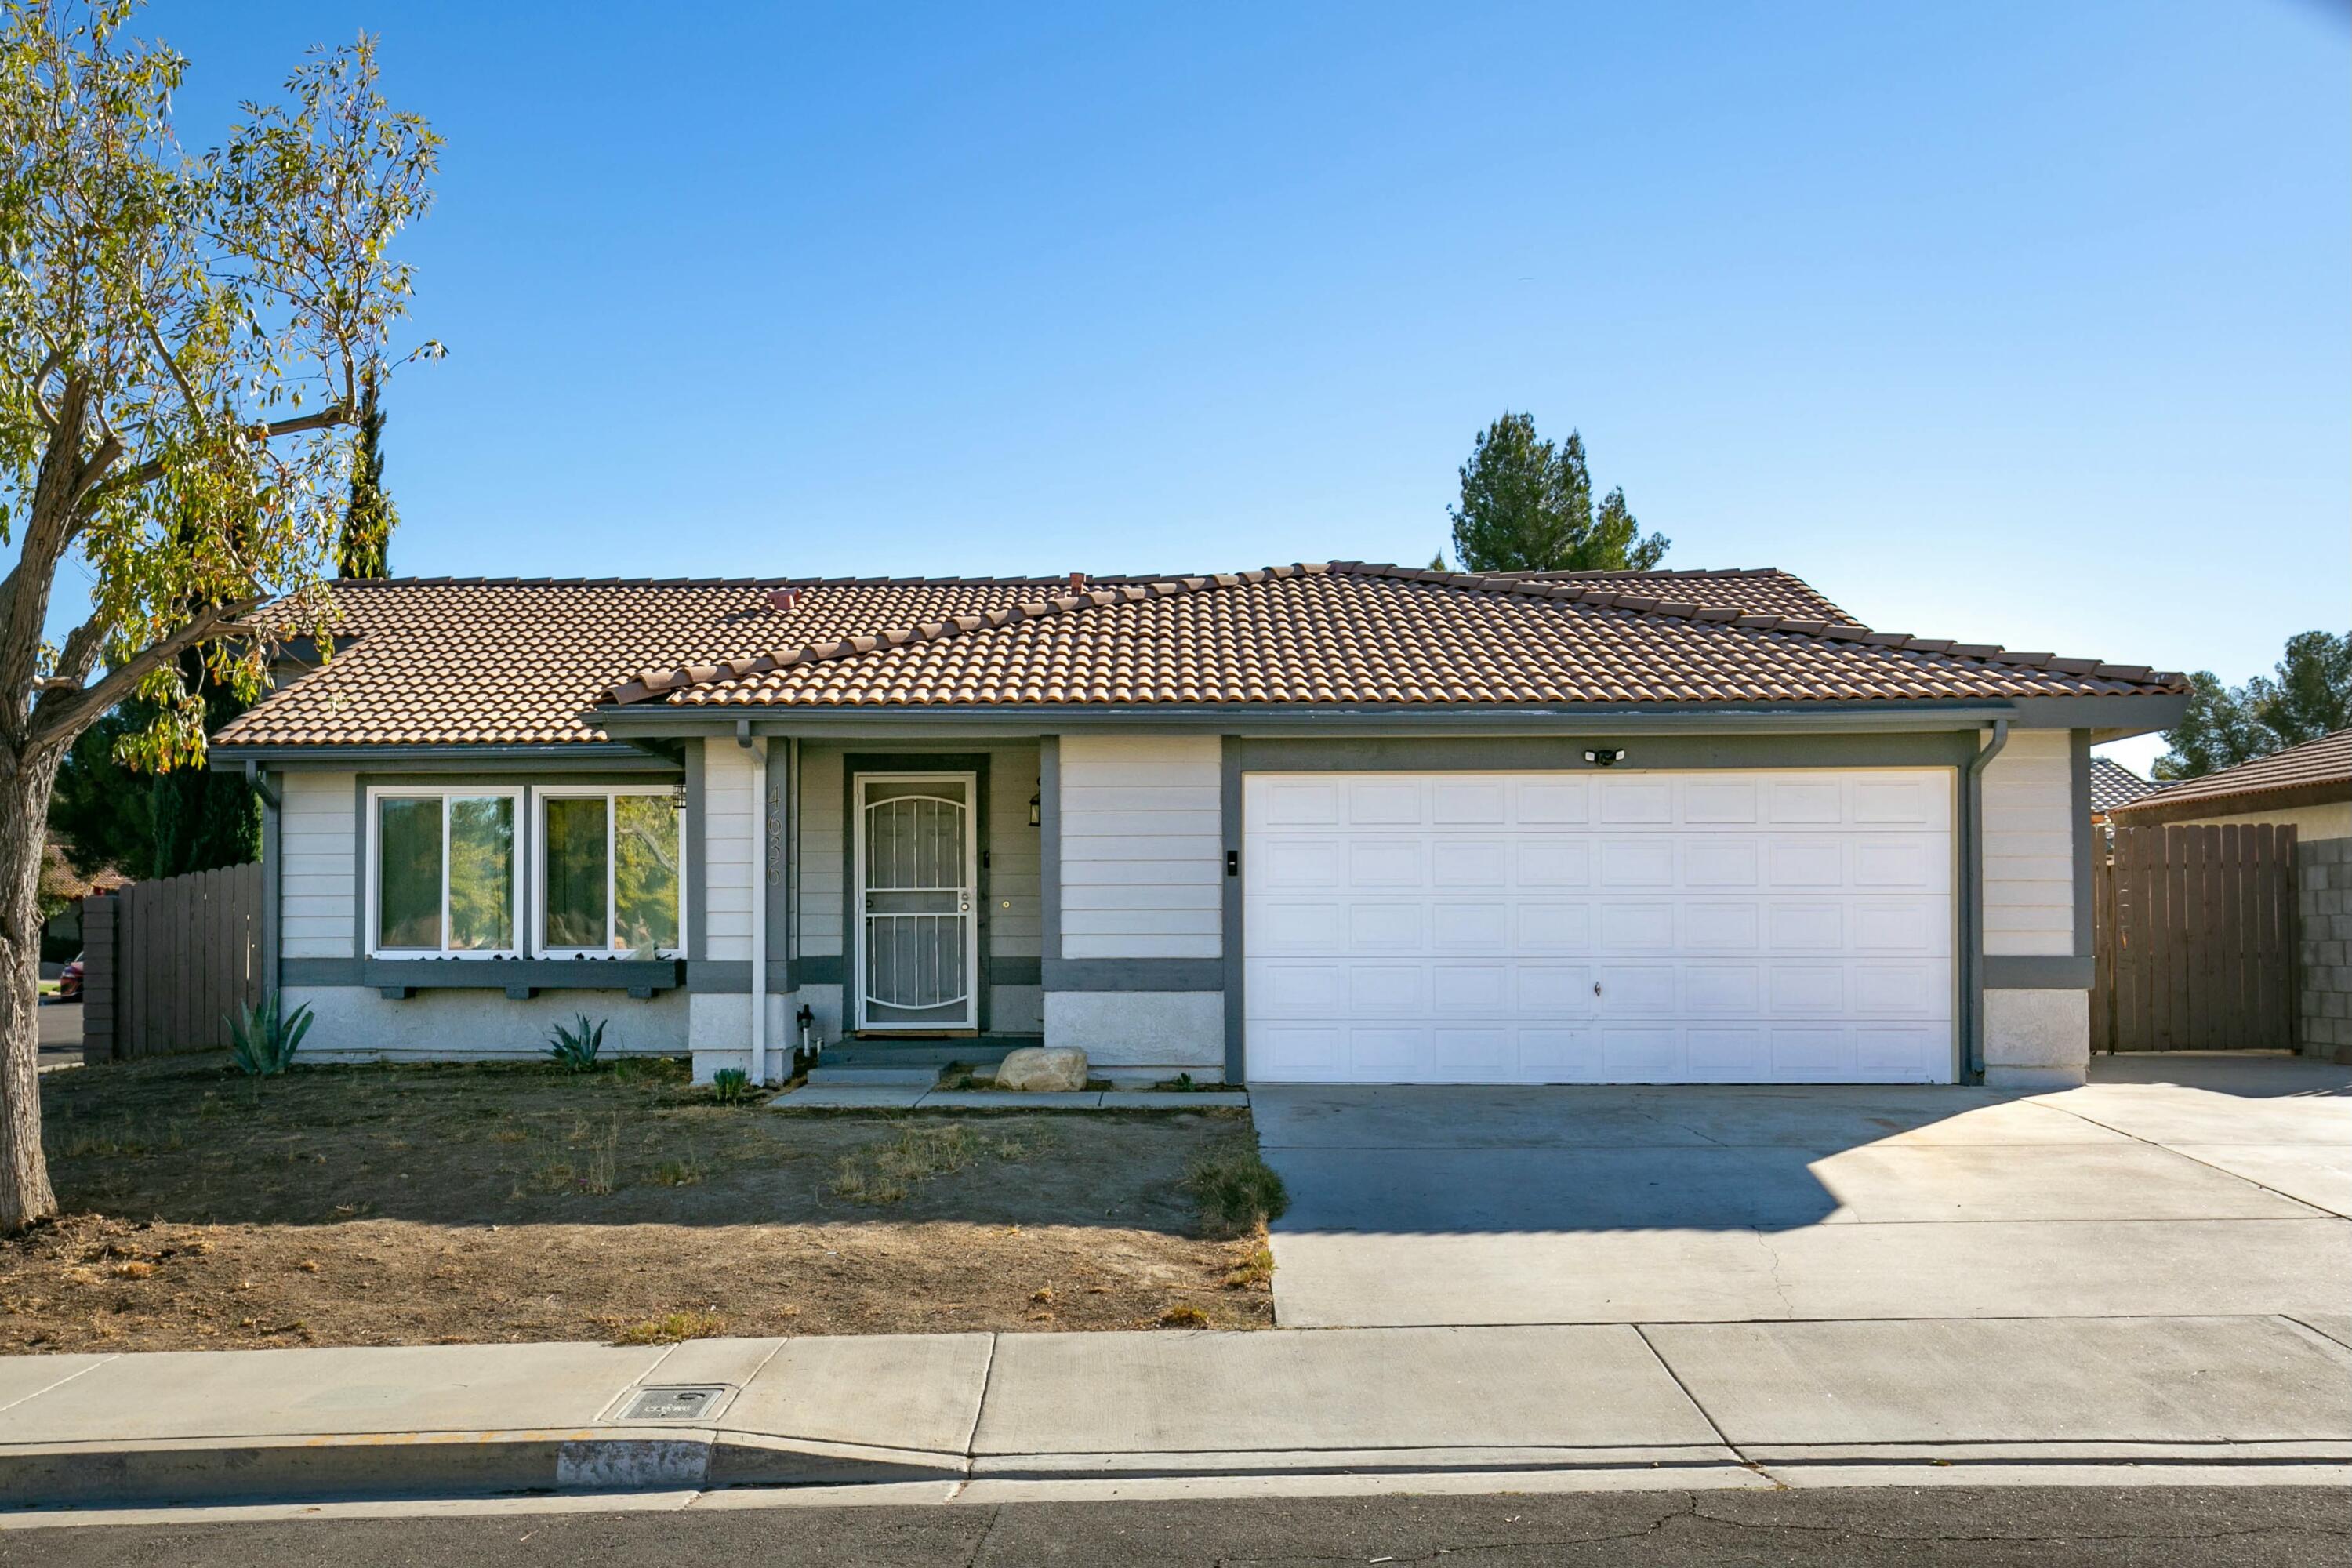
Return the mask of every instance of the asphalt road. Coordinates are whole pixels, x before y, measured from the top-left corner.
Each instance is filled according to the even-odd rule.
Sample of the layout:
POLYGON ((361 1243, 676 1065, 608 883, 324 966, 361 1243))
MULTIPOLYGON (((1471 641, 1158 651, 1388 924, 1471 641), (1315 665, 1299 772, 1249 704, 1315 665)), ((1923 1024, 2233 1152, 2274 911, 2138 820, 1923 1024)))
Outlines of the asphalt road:
POLYGON ((709 1568, 711 1563, 980 1568, 983 1565, 1179 1565, 1194 1568, 1391 1563, 1488 1568, 1508 1565, 1904 1565, 1907 1568, 2058 1563, 2230 1568, 2237 1564, 2340 1566, 2352 1559, 2352 1489, 2269 1488, 1954 1488, 1741 1492, 1735 1491, 927 1506, 693 1508, 682 1511, 408 1518, 14 1531, 0 1535, 0 1564, 98 1565, 378 1568, 494 1563, 515 1568, 709 1568))

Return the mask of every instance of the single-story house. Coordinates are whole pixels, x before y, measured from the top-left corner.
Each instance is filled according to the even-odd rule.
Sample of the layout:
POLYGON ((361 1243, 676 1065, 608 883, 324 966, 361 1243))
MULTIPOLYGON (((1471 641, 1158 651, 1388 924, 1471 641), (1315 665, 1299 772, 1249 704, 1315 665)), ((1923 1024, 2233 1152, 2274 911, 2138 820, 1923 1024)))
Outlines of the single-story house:
POLYGON ((289 1000, 315 1009, 307 1051, 394 1056, 535 1054, 550 1025, 580 1011, 607 1017, 623 1049, 691 1053, 698 1077, 732 1065, 775 1080, 799 1042, 1030 1041, 1083 1046, 1106 1077, 1277 1081, 2076 1082, 2088 1058, 2090 746, 2175 723, 2189 689, 2177 673, 1871 630, 1794 576, 1770 570, 1479 575, 1339 562, 1181 578, 664 582, 413 579, 336 584, 332 658, 292 645, 279 689, 215 738, 214 765, 245 769, 266 801, 266 962, 289 1000))
POLYGON ((2090 766, 2090 809, 2094 823, 2104 829, 2111 827, 2111 814, 2116 808, 2137 799, 2158 786, 2108 758, 2093 757, 2090 766))
POLYGON ((2352 837, 2352 729, 2346 729, 2207 775, 2162 785, 2114 810, 2112 819, 2117 826, 2148 826, 2163 825, 2273 824, 2294 826, 2301 842, 2352 837))

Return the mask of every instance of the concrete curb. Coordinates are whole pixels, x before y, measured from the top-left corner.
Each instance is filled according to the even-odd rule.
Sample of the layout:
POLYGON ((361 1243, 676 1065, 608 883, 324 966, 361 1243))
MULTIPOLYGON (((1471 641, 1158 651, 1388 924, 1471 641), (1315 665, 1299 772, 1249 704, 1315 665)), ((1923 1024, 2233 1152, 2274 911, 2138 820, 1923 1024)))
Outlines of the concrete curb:
POLYGON ((1740 1449, 1719 1447, 1547 1448, 1490 1447, 1275 1450, 1208 1454, 1177 1452, 962 1455, 785 1439, 723 1430, 618 1428, 604 1430, 419 1432, 144 1443, 93 1443, 0 1447, 0 1510, 21 1510, 629 1493, 772 1489, 885 1489, 907 1483, 1276 1482, 1322 1479, 1652 1477, 1661 1487, 1738 1470, 1782 1486, 1914 1484, 1970 1477, 1976 1481, 2228 1474, 2241 1482, 2263 1470, 2283 1483, 2352 1479, 2352 1446, 2344 1443, 1874 1445, 1740 1449))
POLYGON ((719 1430, 614 1428, 558 1431, 416 1432, 139 1443, 88 1443, 0 1447, 0 1507, 12 1509, 295 1500, 857 1485, 963 1478, 964 1457, 788 1440, 719 1430))

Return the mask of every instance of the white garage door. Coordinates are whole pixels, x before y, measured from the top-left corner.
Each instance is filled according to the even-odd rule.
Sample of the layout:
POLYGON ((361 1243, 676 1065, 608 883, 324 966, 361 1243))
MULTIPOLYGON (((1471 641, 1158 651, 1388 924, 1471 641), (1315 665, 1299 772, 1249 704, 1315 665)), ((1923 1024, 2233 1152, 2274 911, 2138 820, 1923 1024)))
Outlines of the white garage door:
POLYGON ((1248 1076, 1267 1082, 1943 1082, 1953 1079, 1952 779, 1948 769, 1682 773, 1250 774, 1244 779, 1244 1009, 1248 1076))

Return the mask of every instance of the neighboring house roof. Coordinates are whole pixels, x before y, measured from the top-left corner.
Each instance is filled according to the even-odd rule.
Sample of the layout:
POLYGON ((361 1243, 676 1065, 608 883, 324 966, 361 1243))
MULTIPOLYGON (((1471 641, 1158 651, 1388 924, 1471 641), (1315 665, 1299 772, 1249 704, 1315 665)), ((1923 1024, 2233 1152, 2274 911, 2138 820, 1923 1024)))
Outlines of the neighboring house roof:
POLYGON ((2171 693, 2186 689, 2180 676, 1867 630, 1800 581, 1778 571, 1478 575, 1337 563, 1197 578, 1101 580, 1074 593, 1065 579, 806 581, 790 609, 771 606, 767 583, 396 582, 334 584, 345 651, 225 728, 223 746, 589 742, 601 739, 591 703, 856 708, 1033 704, 1513 705, 1951 700, 2171 693))
POLYGON ((2196 815, 2225 816, 2352 797, 2352 729, 2346 729, 2215 773, 2156 788, 2113 814, 2119 824, 2170 820, 2196 815))
POLYGON ((2104 757, 2094 757, 2090 763, 2090 803, 2094 817, 2104 816, 2117 807, 2150 792, 2157 786, 2116 763, 2104 757))

